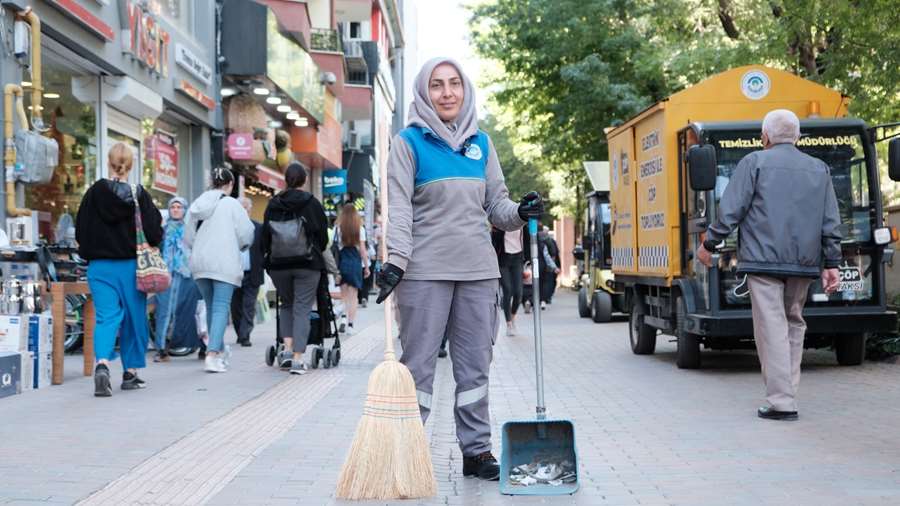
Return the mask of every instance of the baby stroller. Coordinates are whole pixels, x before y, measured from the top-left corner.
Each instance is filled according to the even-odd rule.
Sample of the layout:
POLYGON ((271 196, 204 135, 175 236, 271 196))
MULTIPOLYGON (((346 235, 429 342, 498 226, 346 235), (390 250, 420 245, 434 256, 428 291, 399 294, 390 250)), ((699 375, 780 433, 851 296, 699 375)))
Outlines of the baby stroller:
MULTIPOLYGON (((316 306, 310 314, 310 333, 307 348, 310 367, 314 369, 319 367, 320 361, 323 368, 337 367, 341 358, 340 348, 341 346, 334 309, 329 291, 328 274, 323 272, 317 288, 316 306), (330 348, 325 348, 324 339, 335 339, 330 348)), ((276 291, 276 343, 267 347, 265 361, 270 366, 274 365, 278 356, 284 351, 283 341, 280 331, 280 300, 276 291)))

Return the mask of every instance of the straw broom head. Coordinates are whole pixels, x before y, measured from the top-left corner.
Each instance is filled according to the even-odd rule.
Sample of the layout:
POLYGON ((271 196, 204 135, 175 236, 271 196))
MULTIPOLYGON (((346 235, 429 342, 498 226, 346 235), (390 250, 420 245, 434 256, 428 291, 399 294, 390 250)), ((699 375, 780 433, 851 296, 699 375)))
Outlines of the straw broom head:
POLYGON ((367 394, 363 415, 357 427, 356 433, 337 485, 336 496, 340 499, 402 499, 432 497, 437 493, 430 452, 419 410, 414 380, 409 370, 394 357, 393 348, 385 352, 385 360, 375 368, 369 378, 367 394))

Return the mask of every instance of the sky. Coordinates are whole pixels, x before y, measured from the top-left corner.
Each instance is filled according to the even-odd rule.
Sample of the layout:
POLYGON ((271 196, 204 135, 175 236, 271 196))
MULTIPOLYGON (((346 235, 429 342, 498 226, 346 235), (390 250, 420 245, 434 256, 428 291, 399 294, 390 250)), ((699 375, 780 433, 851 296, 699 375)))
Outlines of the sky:
MULTIPOLYGON (((416 0, 418 24, 417 29, 418 52, 416 65, 417 69, 429 59, 439 56, 452 57, 461 63, 467 75, 473 80, 477 89, 479 78, 483 65, 468 44, 469 29, 468 22, 469 13, 462 5, 469 2, 454 0, 416 0)), ((476 89, 478 107, 483 111, 485 96, 483 90, 476 89)), ((411 97, 411 83, 406 83, 409 92, 411 97)))

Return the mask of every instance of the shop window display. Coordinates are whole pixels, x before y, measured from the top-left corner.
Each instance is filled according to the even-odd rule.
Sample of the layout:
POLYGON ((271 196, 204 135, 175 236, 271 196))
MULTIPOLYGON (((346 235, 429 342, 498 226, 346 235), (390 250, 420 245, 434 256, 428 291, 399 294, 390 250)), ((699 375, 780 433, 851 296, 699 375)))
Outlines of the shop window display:
MULTIPOLYGON (((45 56, 43 64, 43 82, 44 92, 41 111, 34 111, 30 102, 30 90, 26 88, 25 101, 29 115, 40 113, 48 130, 42 133, 56 140, 59 147, 59 162, 49 183, 27 185, 25 207, 50 213, 54 230, 61 217, 67 214, 72 217, 76 215, 82 196, 97 177, 98 149, 95 107, 89 103, 83 103, 76 99, 72 92, 72 79, 83 74, 66 66, 50 52, 45 56)), ((46 238, 57 242, 64 237, 46 238)))

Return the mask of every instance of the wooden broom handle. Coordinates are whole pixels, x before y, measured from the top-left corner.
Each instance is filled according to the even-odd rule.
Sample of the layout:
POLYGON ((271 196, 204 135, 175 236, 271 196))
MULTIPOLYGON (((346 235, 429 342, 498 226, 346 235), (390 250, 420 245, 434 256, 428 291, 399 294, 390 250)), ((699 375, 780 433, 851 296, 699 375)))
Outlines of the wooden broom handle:
MULTIPOLYGON (((382 220, 381 235, 379 246, 382 260, 382 270, 388 258, 386 244, 387 230, 389 222, 388 195, 387 164, 380 164, 379 170, 381 189, 379 200, 382 220)), ((384 307, 385 333, 385 349, 384 356, 385 360, 396 360, 396 356, 393 343, 393 302, 394 294, 392 293, 383 302, 384 307)))

